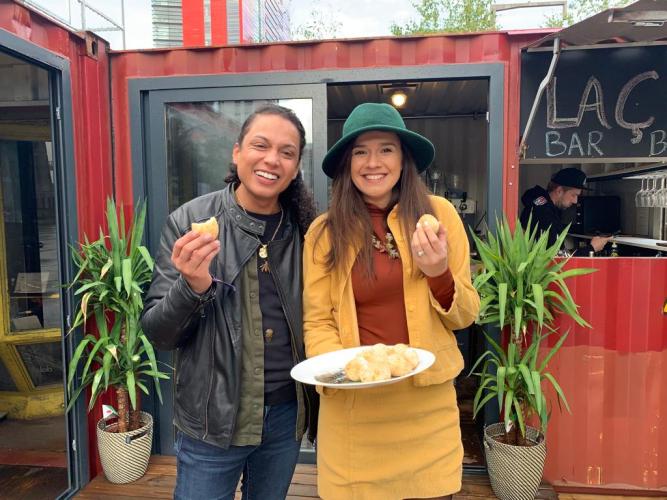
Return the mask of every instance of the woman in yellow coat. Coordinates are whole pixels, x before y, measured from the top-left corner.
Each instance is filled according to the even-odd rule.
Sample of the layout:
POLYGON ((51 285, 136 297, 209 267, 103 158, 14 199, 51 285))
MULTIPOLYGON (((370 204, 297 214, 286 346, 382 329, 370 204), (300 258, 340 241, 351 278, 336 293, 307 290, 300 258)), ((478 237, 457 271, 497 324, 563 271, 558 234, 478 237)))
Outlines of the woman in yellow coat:
POLYGON ((469 326, 478 314, 479 298, 471 283, 468 240, 458 213, 446 199, 430 195, 418 174, 427 168, 434 158, 434 146, 425 138, 407 129, 398 111, 386 104, 365 103, 356 107, 345 122, 341 139, 328 151, 323 163, 324 172, 333 179, 331 209, 312 224, 305 238, 304 257, 304 333, 307 357, 361 345, 404 343, 433 352, 437 359, 430 369, 398 383, 357 390, 318 389, 321 394, 317 445, 318 491, 324 500, 365 499, 444 498, 460 490, 463 458, 458 409, 453 381, 464 365, 453 331, 469 326), (421 215, 431 213, 441 222, 436 230, 418 222, 421 215))

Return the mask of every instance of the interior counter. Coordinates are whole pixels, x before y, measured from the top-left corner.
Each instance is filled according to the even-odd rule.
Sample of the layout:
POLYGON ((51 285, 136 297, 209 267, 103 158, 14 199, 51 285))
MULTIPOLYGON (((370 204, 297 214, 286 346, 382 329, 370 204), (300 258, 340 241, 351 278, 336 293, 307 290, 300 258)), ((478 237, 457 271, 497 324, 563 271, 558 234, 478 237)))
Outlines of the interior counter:
MULTIPOLYGON (((659 251, 667 252, 667 241, 653 239, 641 237, 618 235, 620 236, 615 236, 609 241, 619 244, 659 251)), ((573 233, 568 236, 584 239, 592 239, 593 236, 573 233)))

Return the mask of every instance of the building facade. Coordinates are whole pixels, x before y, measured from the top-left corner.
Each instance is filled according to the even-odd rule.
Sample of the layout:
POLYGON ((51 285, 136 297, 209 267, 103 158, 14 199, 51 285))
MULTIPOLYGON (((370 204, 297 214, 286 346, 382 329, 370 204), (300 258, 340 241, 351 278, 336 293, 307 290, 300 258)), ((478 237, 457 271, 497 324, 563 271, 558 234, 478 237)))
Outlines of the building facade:
POLYGON ((154 47, 170 47, 183 45, 183 30, 181 0, 152 0, 151 5, 152 9, 153 31, 153 43, 154 47))
POLYGON ((153 42, 155 47, 196 46, 287 41, 290 37, 290 20, 287 0, 152 0, 153 24, 153 42))

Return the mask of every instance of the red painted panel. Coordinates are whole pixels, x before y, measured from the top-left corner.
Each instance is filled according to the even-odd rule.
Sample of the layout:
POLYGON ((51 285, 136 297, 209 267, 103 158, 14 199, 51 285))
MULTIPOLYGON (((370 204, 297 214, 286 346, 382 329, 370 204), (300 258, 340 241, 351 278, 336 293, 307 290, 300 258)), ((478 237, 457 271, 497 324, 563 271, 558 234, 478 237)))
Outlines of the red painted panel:
POLYGON ((187 47, 202 46, 205 44, 204 11, 204 4, 203 0, 182 0, 182 22, 183 46, 187 47))
POLYGON ((569 279, 568 285, 579 306, 580 314, 592 325, 591 329, 578 326, 571 320, 562 320, 558 323, 561 329, 572 331, 566 345, 585 345, 615 350, 623 354, 650 351, 662 351, 667 349, 667 317, 662 312, 664 302, 667 297, 667 258, 620 258, 580 258, 572 259, 565 268, 580 267, 596 268, 598 271, 590 275, 569 279))
POLYGON ((223 45, 228 43, 227 24, 227 19, 226 0, 210 0, 211 22, 211 41, 212 45, 223 45))
POLYGON ((667 292, 667 258, 580 258, 571 260, 567 267, 593 267, 600 270, 594 274, 569 280, 570 289, 583 317, 592 325, 591 329, 575 326, 572 321, 561 321, 559 326, 571 332, 562 350, 550 363, 550 369, 563 388, 573 413, 560 413, 555 405, 548 431, 548 450, 545 477, 551 482, 560 486, 652 489, 667 493, 667 434, 661 421, 667 413, 667 316, 663 315, 662 308, 667 292))
MULTIPOLYGON (((97 37, 98 53, 96 57, 87 56, 85 38, 78 34, 63 28, 46 19, 28 7, 6 0, 0 0, 0 28, 27 41, 67 59, 70 65, 71 87, 63 90, 71 95, 73 118, 72 124, 74 149, 77 219, 80 239, 85 234, 96 235, 98 226, 104 222, 105 197, 112 195, 111 130, 108 45, 97 37)), ((99 405, 88 416, 91 476, 97 475, 101 469, 99 462, 94 431, 95 423, 102 415, 99 405)))

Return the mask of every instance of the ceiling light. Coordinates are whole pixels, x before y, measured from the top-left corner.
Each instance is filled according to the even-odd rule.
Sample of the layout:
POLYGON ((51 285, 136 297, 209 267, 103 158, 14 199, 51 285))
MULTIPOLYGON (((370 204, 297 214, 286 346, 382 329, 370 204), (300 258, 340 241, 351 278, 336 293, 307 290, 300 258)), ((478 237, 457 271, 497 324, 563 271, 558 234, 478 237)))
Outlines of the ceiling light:
POLYGON ((405 92, 402 90, 397 90, 391 94, 391 102, 394 107, 398 108, 402 108, 405 104, 407 100, 407 96, 405 92))
POLYGON ((378 87, 381 102, 388 102, 397 108, 402 108, 406 105, 408 98, 417 97, 420 84, 415 82, 411 83, 407 82, 397 82, 379 84, 378 87))

